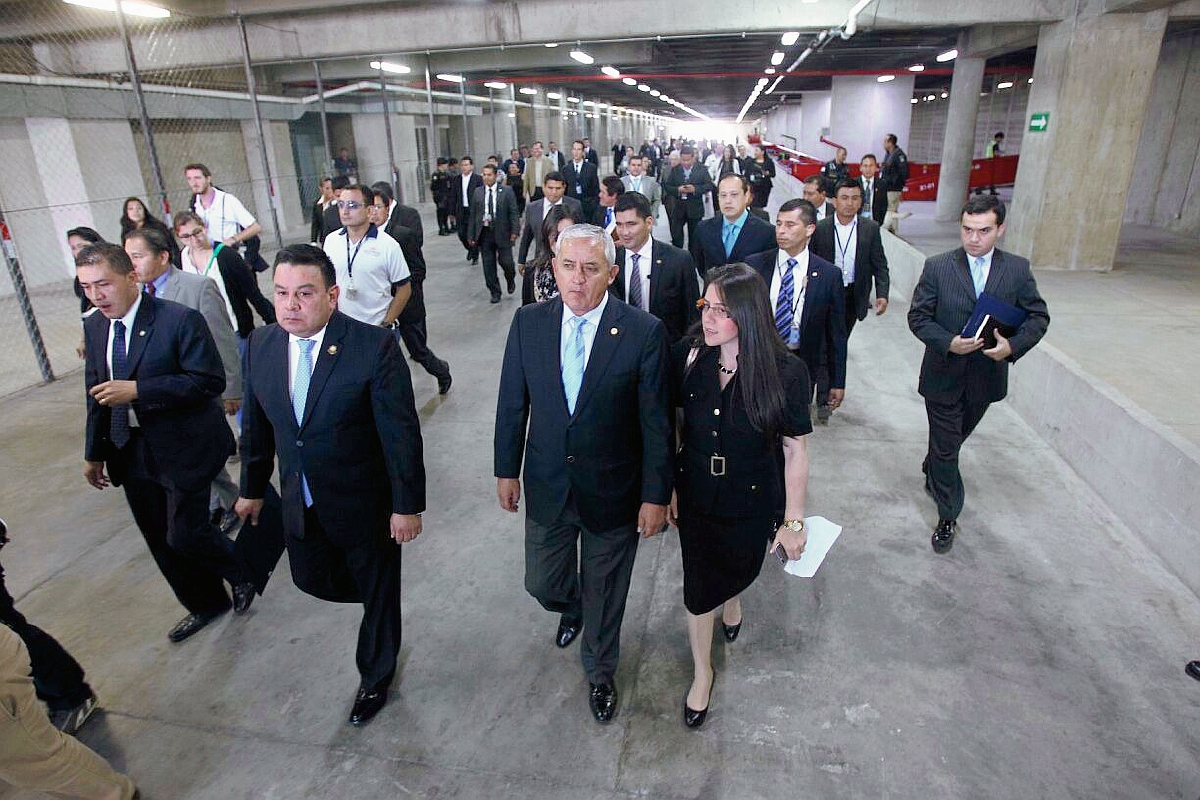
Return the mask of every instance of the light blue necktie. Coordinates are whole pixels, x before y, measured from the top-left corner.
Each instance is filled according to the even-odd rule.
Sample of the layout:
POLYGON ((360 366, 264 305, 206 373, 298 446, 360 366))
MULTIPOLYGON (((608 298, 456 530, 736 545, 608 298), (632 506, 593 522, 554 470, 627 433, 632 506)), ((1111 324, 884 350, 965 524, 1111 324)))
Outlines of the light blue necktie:
MULTIPOLYGON (((300 355, 293 381, 292 404, 297 425, 302 424, 313 369, 312 352, 316 342, 310 339, 299 339, 298 343, 300 350, 300 355)), ((306 507, 311 507, 314 502, 305 476, 301 473, 303 497, 306 507)))
POLYGON ((566 401, 569 413, 573 415, 581 386, 585 367, 585 357, 584 334, 587 321, 584 317, 573 317, 568 321, 572 327, 562 369, 562 379, 566 401))
POLYGON ((977 298, 983 293, 986 280, 984 274, 984 265, 985 261, 983 257, 976 257, 973 262, 971 268, 971 274, 977 298))
POLYGON ((723 232, 723 241, 726 258, 730 256, 736 240, 736 232, 737 228, 734 224, 725 222, 723 232))

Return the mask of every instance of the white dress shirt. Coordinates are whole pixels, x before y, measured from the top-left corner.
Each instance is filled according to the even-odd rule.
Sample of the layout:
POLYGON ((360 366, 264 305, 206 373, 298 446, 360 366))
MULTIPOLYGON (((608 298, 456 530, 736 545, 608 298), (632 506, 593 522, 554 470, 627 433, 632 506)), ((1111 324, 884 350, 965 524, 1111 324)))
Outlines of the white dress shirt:
POLYGON ((835 244, 834 252, 835 264, 842 272, 844 285, 849 286, 853 284, 855 279, 855 266, 857 250, 857 217, 853 218, 849 224, 843 225, 835 215, 834 222, 835 244))
MULTIPOLYGON (((119 319, 125 326, 125 346, 127 355, 132 342, 132 337, 136 335, 134 328, 134 324, 144 293, 139 290, 137 298, 124 316, 119 319)), ((109 379, 112 379, 112 358, 115 332, 114 323, 118 320, 110 320, 109 331, 106 349, 106 355, 109 379)), ((129 409, 129 424, 131 428, 139 426, 132 404, 129 409)))
POLYGON ((625 262, 622 266, 622 273, 627 303, 630 296, 629 290, 632 264, 632 255, 636 252, 639 257, 638 269, 641 281, 643 306, 641 310, 648 311, 650 302, 650 278, 651 277, 653 240, 650 236, 640 249, 636 251, 625 250, 625 262))
POLYGON ((468 192, 470 180, 471 176, 475 173, 470 173, 472 174, 460 175, 461 182, 460 187, 460 192, 462 200, 461 205, 462 207, 466 207, 470 205, 470 198, 468 192))
MULTIPOLYGON (((595 338, 599 328, 599 322, 608 301, 609 293, 606 291, 597 307, 582 316, 589 323, 583 333, 584 343, 584 371, 586 372, 587 365, 595 338)), ((572 327, 568 322, 575 316, 564 301, 561 328, 560 357, 560 365, 566 363, 567 351, 573 331, 572 327)))
POLYGON ((543 221, 544 221, 549 212, 551 208, 562 205, 562 199, 560 198, 557 202, 550 204, 548 200, 544 199, 541 201, 543 209, 542 211, 543 215, 543 221))
POLYGON ((289 396, 291 396, 300 359, 300 350, 299 341, 304 338, 315 342, 311 353, 313 371, 318 360, 327 326, 323 327, 312 335, 307 337, 299 337, 293 334, 289 334, 289 347, 288 354, 289 360, 288 383, 289 396))
MULTIPOLYGON (((797 263, 792 267, 793 287, 793 310, 792 329, 795 333, 788 341, 789 349, 791 340, 798 340, 798 333, 802 316, 807 285, 807 279, 809 259, 809 252, 806 246, 795 258, 797 263)), ((782 284, 782 277, 787 268, 787 261, 792 257, 784 249, 778 250, 776 266, 772 276, 770 287, 770 298, 772 315, 776 307, 782 284)))

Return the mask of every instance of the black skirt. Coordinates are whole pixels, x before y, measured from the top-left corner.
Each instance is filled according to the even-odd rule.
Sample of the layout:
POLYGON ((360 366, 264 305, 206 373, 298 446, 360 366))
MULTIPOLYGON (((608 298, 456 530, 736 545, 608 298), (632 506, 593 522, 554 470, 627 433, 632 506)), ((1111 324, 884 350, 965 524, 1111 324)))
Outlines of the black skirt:
POLYGON ((739 594, 752 584, 761 570, 767 548, 780 522, 775 516, 737 519, 714 517, 688 510, 681 505, 678 522, 684 577, 684 604, 690 613, 698 615, 706 613, 739 594))

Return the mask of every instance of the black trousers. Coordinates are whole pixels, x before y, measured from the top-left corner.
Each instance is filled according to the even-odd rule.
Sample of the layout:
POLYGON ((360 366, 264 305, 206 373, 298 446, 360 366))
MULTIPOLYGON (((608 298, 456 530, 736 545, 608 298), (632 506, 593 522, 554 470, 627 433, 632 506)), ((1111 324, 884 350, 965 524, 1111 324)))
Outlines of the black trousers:
POLYGON ((501 288, 497 272, 497 260, 503 270, 506 280, 515 280, 515 268, 513 257, 511 241, 504 245, 497 244, 493 232, 489 229, 484 229, 479 245, 479 251, 482 257, 482 270, 486 286, 493 297, 501 296, 501 288))
POLYGON ((456 223, 457 235, 471 260, 478 258, 479 251, 478 247, 472 247, 468 242, 468 235, 469 207, 458 207, 456 213, 456 223))
POLYGON ((926 408, 929 427, 928 451, 923 467, 926 474, 926 485, 933 495, 938 507, 939 518, 954 520, 960 515, 964 502, 964 487, 959 469, 959 453, 962 445, 983 418, 989 404, 985 402, 970 402, 964 391, 960 397, 952 401, 926 398, 926 408))
POLYGON ((593 683, 611 683, 618 667, 620 633, 639 537, 635 520, 613 531, 595 532, 583 527, 573 501, 569 500, 562 517, 549 527, 527 518, 525 542, 525 588, 546 610, 561 614, 567 619, 582 622, 581 659, 588 680, 593 683))
POLYGON ((443 205, 439 204, 436 207, 436 211, 438 227, 439 232, 444 232, 449 230, 449 224, 450 212, 448 208, 443 205))
POLYGON ((405 321, 400 323, 397 330, 399 338, 403 342, 411 357, 421 365, 427 373, 440 379, 449 375, 449 366, 447 362, 438 358, 429 348, 427 344, 427 332, 426 319, 422 317, 413 321, 405 321))
POLYGON ((51 712, 69 710, 83 703, 92 693, 91 687, 86 683, 83 669, 73 657, 52 636, 28 621, 15 607, 14 601, 3 582, 3 569, 0 567, 0 622, 12 629, 25 644, 30 656, 34 686, 38 698, 47 704, 51 712))
MULTIPOLYGON (((816 373, 817 377, 815 382, 817 389, 816 400, 817 404, 823 406, 827 404, 834 366, 832 353, 828 352, 827 346, 822 345, 822 363, 816 373)), ((858 320, 855 302, 856 295, 854 285, 845 286, 845 325, 848 338, 858 320)))
POLYGON ((314 597, 333 602, 363 604, 364 612, 357 643, 356 662, 364 689, 386 689, 394 678, 401 641, 401 546, 391 539, 386 528, 373 534, 360 533, 351 540, 342 540, 330 535, 321 524, 314 508, 305 509, 303 538, 288 536, 287 545, 293 578, 297 587, 314 597))
POLYGON ((216 614, 226 610, 232 605, 221 579, 234 583, 242 581, 242 572, 235 555, 234 545, 212 521, 209 509, 209 485, 197 491, 188 491, 176 485, 169 474, 159 468, 143 435, 135 428, 129 442, 114 458, 121 459, 124 473, 123 488, 135 520, 160 570, 182 605, 191 613, 216 614))

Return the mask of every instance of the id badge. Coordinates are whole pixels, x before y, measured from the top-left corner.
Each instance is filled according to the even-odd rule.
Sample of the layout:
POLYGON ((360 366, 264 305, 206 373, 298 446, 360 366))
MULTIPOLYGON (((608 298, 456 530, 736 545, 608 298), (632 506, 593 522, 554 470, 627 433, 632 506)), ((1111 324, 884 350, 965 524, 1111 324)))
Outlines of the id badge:
POLYGON ((576 183, 575 188, 577 196, 578 195, 582 195, 582 188, 580 183, 576 183))
POLYGON ((350 279, 347 284, 345 293, 348 298, 353 298, 356 296, 357 292, 353 279, 350 279))

